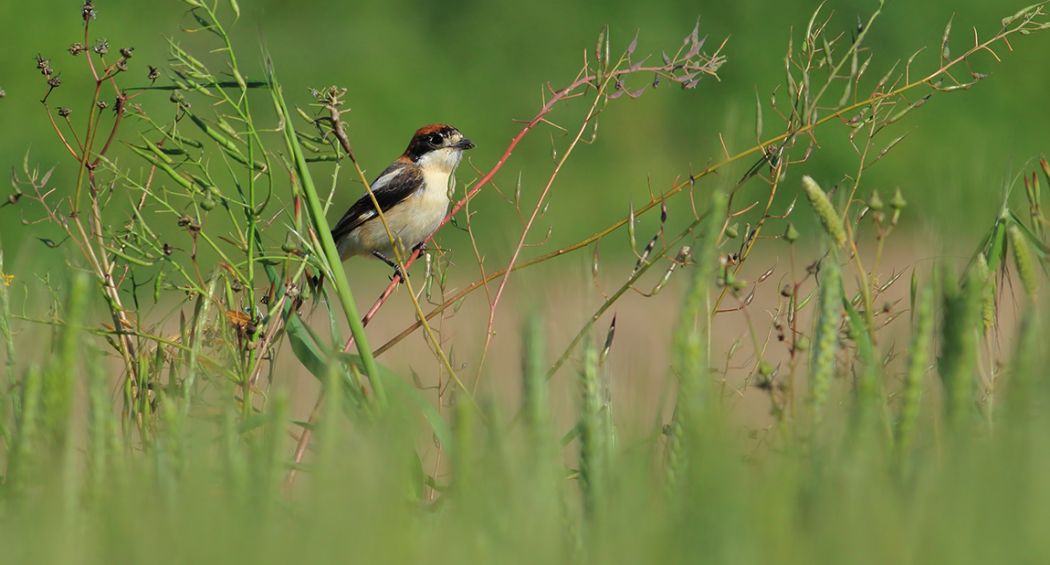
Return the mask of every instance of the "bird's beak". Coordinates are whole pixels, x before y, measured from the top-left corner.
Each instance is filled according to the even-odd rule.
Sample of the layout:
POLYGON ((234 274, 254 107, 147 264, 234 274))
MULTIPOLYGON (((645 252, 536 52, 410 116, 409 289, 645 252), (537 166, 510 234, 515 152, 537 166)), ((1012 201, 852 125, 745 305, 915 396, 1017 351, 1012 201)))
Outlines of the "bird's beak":
POLYGON ((470 139, 466 138, 462 138, 457 144, 456 142, 455 148, 462 150, 467 150, 472 149, 476 146, 470 139))

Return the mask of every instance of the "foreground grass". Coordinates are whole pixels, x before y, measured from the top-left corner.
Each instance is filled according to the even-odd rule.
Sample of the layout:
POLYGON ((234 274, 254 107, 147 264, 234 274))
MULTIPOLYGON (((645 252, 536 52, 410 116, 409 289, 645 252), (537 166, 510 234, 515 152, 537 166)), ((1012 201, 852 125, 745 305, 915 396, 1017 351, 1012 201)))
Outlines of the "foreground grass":
MULTIPOLYGON (((598 115, 655 89, 659 80, 690 90, 720 71, 724 44, 706 43, 697 27, 654 64, 630 43, 616 56, 604 30, 576 76, 546 98, 492 167, 462 192, 448 217, 469 236, 480 278, 462 288, 448 286, 451 252, 398 254, 405 269, 419 258, 428 268, 404 281, 416 318, 400 334, 372 350, 366 326, 399 287, 394 280, 363 317, 331 243, 325 210, 344 167, 367 186, 345 124, 347 89, 317 89, 306 108, 289 103, 268 60, 264 80, 246 80, 224 24, 240 6, 188 0, 189 15, 217 47, 198 58, 172 41, 166 78, 151 66, 147 86, 122 88, 135 50, 88 42, 97 14, 91 1, 81 6, 84 40, 67 49, 92 76, 84 90, 63 87, 53 60, 37 57, 47 124, 76 164, 75 184, 59 184, 26 157, 7 201, 37 231, 41 242, 64 257, 71 269, 56 277, 7 274, 0 256, 0 327, 5 365, 0 388, 0 558, 33 563, 362 561, 367 562, 688 562, 1030 562, 1047 553, 1047 418, 1040 285, 1050 255, 1040 178, 1050 183, 1048 162, 1012 181, 969 261, 885 272, 883 247, 910 206, 902 193, 871 188, 865 173, 905 138, 891 127, 932 97, 967 90, 988 75, 972 70, 975 58, 1049 27, 1043 4, 1022 9, 951 56, 951 24, 926 71, 896 67, 882 78, 869 77, 867 35, 880 9, 849 34, 835 32, 819 9, 788 54, 784 88, 765 105, 779 132, 763 136, 763 101, 756 105, 756 137, 765 140, 681 177, 601 230, 559 248, 539 235, 552 190, 569 155, 596 138, 598 115), (523 269, 587 250, 596 306, 563 344, 549 344, 540 319, 524 326, 519 374, 520 400, 499 402, 476 386, 486 372, 503 288, 523 269), (664 290, 673 276, 686 279, 674 320, 650 321, 674 330, 662 348, 672 362, 652 382, 667 380, 668 409, 628 441, 615 424, 642 412, 634 398, 611 396, 606 358, 617 342, 615 305, 630 290, 648 298, 664 290), (485 259, 489 244, 472 223, 471 199, 483 188, 497 192, 497 175, 521 139, 556 116, 570 119, 573 133, 554 141, 556 160, 539 194, 507 200, 523 220, 510 259, 485 259), (466 361, 441 327, 471 293, 482 289, 488 310, 471 323, 486 335, 478 358, 466 361), (805 176, 817 134, 838 126, 855 158, 831 181, 805 176), (379 357, 418 329, 440 366, 428 376, 393 374, 379 357), (319 379, 323 391, 308 416, 291 410, 277 356, 319 379), (743 432, 724 398, 749 391, 768 401, 767 429, 743 432), (569 425, 556 425, 550 381, 568 373, 577 385, 569 425), (602 263, 599 248, 626 239, 635 260, 631 271, 602 263), (81 135, 61 102, 86 93, 92 104, 81 135), (713 345, 725 316, 739 316, 746 328, 724 351, 713 345), (749 259, 759 243, 778 259, 772 268, 749 259), (305 283, 319 272, 333 283, 318 290, 305 283), (584 102, 575 118, 554 111, 584 102), (780 209, 777 192, 800 202, 780 209), (643 76, 647 85, 633 91, 624 85, 643 76), (117 91, 111 114, 103 91, 117 91), (149 109, 161 93, 167 110, 149 109)), ((560 285, 566 271, 547 270, 560 285)))

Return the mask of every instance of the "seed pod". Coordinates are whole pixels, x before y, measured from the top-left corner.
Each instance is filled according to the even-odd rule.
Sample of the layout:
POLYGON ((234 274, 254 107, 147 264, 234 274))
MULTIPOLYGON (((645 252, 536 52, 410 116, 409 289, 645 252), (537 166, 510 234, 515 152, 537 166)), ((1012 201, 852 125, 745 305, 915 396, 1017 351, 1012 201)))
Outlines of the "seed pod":
POLYGON ((868 203, 868 207, 875 211, 879 211, 883 209, 884 205, 877 190, 875 190, 870 197, 868 203))
POLYGON ((810 176, 804 176, 802 180, 804 190, 809 201, 825 229, 826 233, 830 236, 837 246, 843 245, 846 241, 846 233, 840 217, 825 193, 815 181, 810 176))

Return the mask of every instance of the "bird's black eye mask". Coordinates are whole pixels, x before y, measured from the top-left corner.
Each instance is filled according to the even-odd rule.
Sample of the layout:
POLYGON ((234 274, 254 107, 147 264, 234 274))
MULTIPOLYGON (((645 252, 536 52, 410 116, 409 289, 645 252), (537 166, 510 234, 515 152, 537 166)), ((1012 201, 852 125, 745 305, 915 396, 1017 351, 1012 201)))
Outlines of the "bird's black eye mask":
POLYGON ((426 133, 419 134, 413 138, 405 153, 410 158, 415 161, 430 151, 444 147, 448 138, 454 134, 457 130, 449 125, 438 130, 426 133))

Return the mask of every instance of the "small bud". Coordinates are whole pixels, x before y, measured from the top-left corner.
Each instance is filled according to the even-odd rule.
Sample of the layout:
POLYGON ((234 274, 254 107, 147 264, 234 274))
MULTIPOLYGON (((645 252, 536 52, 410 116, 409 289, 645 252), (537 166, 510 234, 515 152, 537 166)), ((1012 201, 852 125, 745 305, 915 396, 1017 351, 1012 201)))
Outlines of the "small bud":
POLYGON ((758 372, 760 375, 767 378, 771 376, 773 372, 773 366, 764 360, 759 363, 758 372))
POLYGON ((804 335, 799 335, 796 340, 794 345, 794 349, 799 352, 806 351, 809 347, 809 338, 804 335))
POLYGON ((906 207, 907 203, 898 187, 890 203, 890 207, 895 210, 900 210, 906 207))
POLYGON ((799 233, 793 224, 789 222, 784 234, 784 239, 790 243, 793 243, 799 239, 800 235, 799 233))
POLYGON ((108 53, 109 49, 109 42, 105 39, 98 39, 92 49, 96 54, 100 55, 104 55, 108 53))
POLYGON ((875 211, 879 211, 883 209, 884 205, 881 199, 877 190, 874 190, 868 202, 868 207, 875 211))
POLYGON ((208 211, 213 210, 217 203, 211 196, 209 196, 202 200, 200 205, 203 210, 208 211))
POLYGON ((727 238, 734 239, 739 236, 739 231, 738 224, 734 224, 731 226, 727 227, 725 234, 727 238))
POLYGON ((292 242, 286 241, 281 248, 285 253, 294 254, 298 251, 298 247, 292 242))
POLYGON ((71 109, 67 107, 60 107, 58 110, 58 115, 63 118, 68 118, 71 114, 71 109))
POLYGON ((68 49, 69 53, 74 56, 77 56, 84 52, 85 48, 80 42, 73 42, 68 49))

